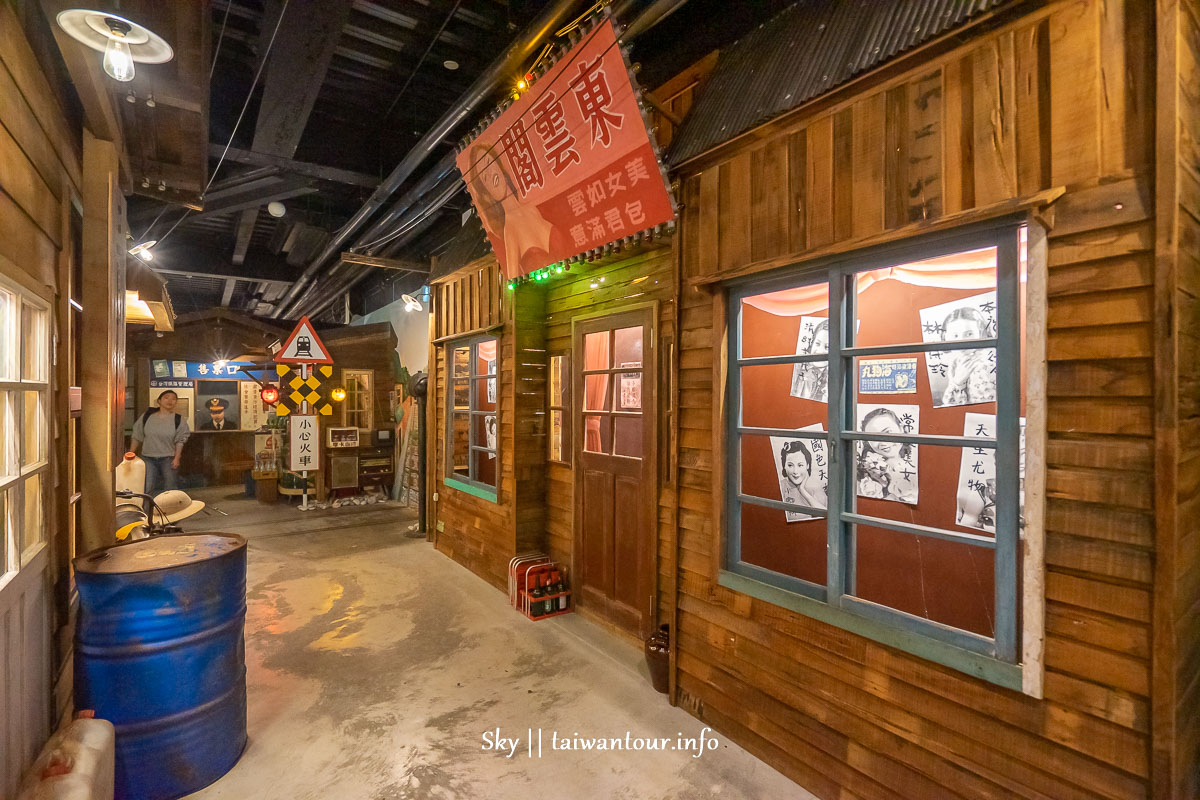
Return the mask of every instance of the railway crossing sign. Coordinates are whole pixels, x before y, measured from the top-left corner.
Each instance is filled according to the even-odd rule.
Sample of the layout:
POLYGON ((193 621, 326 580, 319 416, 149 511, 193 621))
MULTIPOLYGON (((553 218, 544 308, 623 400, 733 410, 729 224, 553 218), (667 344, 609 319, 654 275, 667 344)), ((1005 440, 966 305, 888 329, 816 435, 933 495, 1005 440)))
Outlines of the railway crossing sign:
POLYGON ((274 359, 278 363, 317 364, 331 364, 333 360, 324 344, 316 333, 308 316, 303 316, 298 323, 274 359))
POLYGON ((333 367, 328 365, 311 366, 307 364, 296 366, 280 363, 276 367, 280 388, 280 396, 276 406, 276 415, 281 416, 292 414, 309 413, 327 416, 332 415, 332 406, 329 394, 332 387, 333 367), (304 402, 309 405, 304 409, 304 402))

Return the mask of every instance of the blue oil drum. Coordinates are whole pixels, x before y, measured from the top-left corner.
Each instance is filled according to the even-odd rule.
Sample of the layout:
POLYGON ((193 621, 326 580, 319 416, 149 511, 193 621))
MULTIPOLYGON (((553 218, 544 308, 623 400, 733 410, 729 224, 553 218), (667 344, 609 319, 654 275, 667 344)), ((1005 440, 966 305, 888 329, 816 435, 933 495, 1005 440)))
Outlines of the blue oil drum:
POLYGON ((103 548, 74 560, 80 605, 75 644, 75 708, 94 710, 97 717, 111 721, 116 729, 116 799, 174 800, 211 784, 234 766, 247 743, 244 632, 246 605, 246 540, 238 535, 215 533, 167 535, 103 548))

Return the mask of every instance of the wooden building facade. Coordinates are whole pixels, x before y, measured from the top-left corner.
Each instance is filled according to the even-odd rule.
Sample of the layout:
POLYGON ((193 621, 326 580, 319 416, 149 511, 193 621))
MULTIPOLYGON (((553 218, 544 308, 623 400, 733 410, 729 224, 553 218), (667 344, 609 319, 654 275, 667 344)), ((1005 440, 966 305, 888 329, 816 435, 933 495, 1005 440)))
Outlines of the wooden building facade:
MULTIPOLYGON (((500 588, 513 555, 538 549, 569 565, 580 611, 638 639, 664 622, 672 628, 671 699, 821 797, 1174 798, 1200 793, 1200 540, 1196 531, 1200 469, 1196 292, 1200 273, 1200 2, 1008 3, 743 133, 671 163, 681 209, 673 235, 510 291, 489 254, 434 280, 429 388, 431 535, 438 548, 500 588), (850 465, 830 464, 829 516, 836 505, 858 537, 825 539, 826 518, 795 522, 785 494, 752 498, 752 440, 804 428, 798 416, 780 425, 751 420, 751 370, 782 376, 781 407, 808 397, 787 384, 806 362, 795 338, 802 314, 839 318, 827 349, 846 358, 828 374, 829 419, 807 441, 862 455, 866 422, 841 419, 864 399, 858 376, 842 368, 869 356, 910 357, 918 384, 932 379, 930 338, 879 339, 881 269, 942 269, 936 258, 979 250, 995 251, 992 284, 1019 340, 996 339, 1003 379, 985 411, 995 415, 996 463, 1016 477, 1016 417, 1024 430, 1021 524, 998 509, 989 535, 941 536, 923 510, 938 496, 925 484, 904 515, 858 488, 850 465), (498 478, 494 492, 454 478, 455 347, 478 337, 497 342, 498 478), (617 474, 589 457, 588 437, 622 401, 623 367, 640 380, 643 473, 617 474), (643 358, 594 363, 587 335, 644 326, 643 358), (791 324, 789 349, 751 352, 752 327, 791 324), (830 287, 807 312, 763 312, 816 286, 830 287), (864 514, 888 517, 882 527, 921 542, 913 552, 889 544, 864 514), (608 406, 594 406, 588 379, 610 374, 608 406), (589 509, 614 496, 617 512, 593 528, 589 509), (1011 559, 1009 603, 995 590, 1003 558, 1011 559), (797 554, 758 571, 735 565, 787 552, 797 554), (965 586, 980 551, 987 553, 976 589, 965 586), (650 474, 650 485, 621 499, 620 487, 650 474), (1005 258, 1021 271, 1005 301, 1005 258), (888 555, 882 567, 865 556, 872 545, 888 555), (863 596, 898 613, 860 609, 863 596), (920 578, 920 598, 897 584, 920 578), (549 439, 559 429, 569 446, 558 450, 549 439)), ((935 427, 960 402, 926 387, 909 394, 894 383, 883 405, 920 404, 922 475, 958 463, 963 414, 935 427)), ((686 138, 692 114, 706 114, 701 73, 679 80, 689 94, 667 104, 683 121, 662 130, 686 138)), ((930 311, 988 289, 961 276, 955 291, 928 300, 930 311)), ((931 284, 917 277, 899 295, 925 303, 931 284)))

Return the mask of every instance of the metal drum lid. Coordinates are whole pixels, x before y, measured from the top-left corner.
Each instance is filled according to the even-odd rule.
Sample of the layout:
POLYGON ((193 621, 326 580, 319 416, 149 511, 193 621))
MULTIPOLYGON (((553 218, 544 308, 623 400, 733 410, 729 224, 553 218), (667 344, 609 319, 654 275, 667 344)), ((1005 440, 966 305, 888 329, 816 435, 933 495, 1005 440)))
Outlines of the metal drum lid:
POLYGON ((241 535, 221 533, 196 533, 167 535, 105 547, 74 560, 74 565, 77 572, 102 574, 107 573, 135 573, 176 567, 217 558, 245 547, 247 542, 241 535))

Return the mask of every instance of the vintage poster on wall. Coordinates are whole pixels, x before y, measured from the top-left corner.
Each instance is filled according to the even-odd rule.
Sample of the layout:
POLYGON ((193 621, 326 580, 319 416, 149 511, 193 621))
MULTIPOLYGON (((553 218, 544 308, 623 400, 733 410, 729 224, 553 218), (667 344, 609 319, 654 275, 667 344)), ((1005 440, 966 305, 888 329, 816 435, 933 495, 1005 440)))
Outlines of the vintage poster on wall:
POLYGON ((460 152, 456 161, 505 276, 514 278, 674 219, 673 207, 612 22, 606 19, 595 27, 479 135, 460 152))
MULTIPOLYGON (((956 525, 994 533, 996 525, 996 474, 995 449, 978 448, 962 448, 956 498, 956 525)), ((967 413, 964 419, 964 437, 994 438, 996 431, 996 416, 989 414, 967 413)), ((1019 420, 1019 525, 1024 529, 1025 469, 1026 420, 1022 416, 1019 420)))
MULTIPOLYGON (((828 361, 819 361, 794 364, 790 395, 796 397, 821 402, 827 402, 828 392, 828 361)), ((796 355, 806 355, 827 353, 829 339, 828 318, 802 315, 796 350, 796 355)))
MULTIPOLYGON (((856 479, 858 496, 914 504, 918 502, 918 445, 879 441, 862 441, 857 443, 856 479)), ((895 435, 915 434, 919 432, 919 405, 861 404, 857 406, 859 431, 895 435)))
POLYGON ((198 380, 196 384, 198 430, 211 432, 239 430, 239 380, 198 380))
POLYGON ((256 431, 265 425, 268 414, 268 406, 262 401, 261 388, 257 383, 250 381, 240 381, 239 386, 239 420, 243 430, 256 431))
MULTIPOLYGON (((784 502, 822 509, 827 508, 828 467, 826 443, 824 439, 772 436, 770 442, 779 483, 781 497, 784 502)), ((786 521, 790 523, 820 518, 799 511, 785 510, 786 521)), ((825 427, 819 422, 796 430, 823 432, 825 427)))
MULTIPOLYGON (((931 351, 925 355, 934 407, 969 405, 996 401, 996 351, 994 347, 945 351, 931 351)), ((994 291, 919 310, 924 343, 995 338, 997 329, 996 312, 996 293, 994 291)))
POLYGON ((869 359, 859 360, 859 394, 915 394, 917 390, 917 357, 907 357, 905 358, 869 359))
POLYGON ((497 418, 496 414, 489 414, 484 416, 486 447, 490 450, 496 450, 498 441, 497 418))

